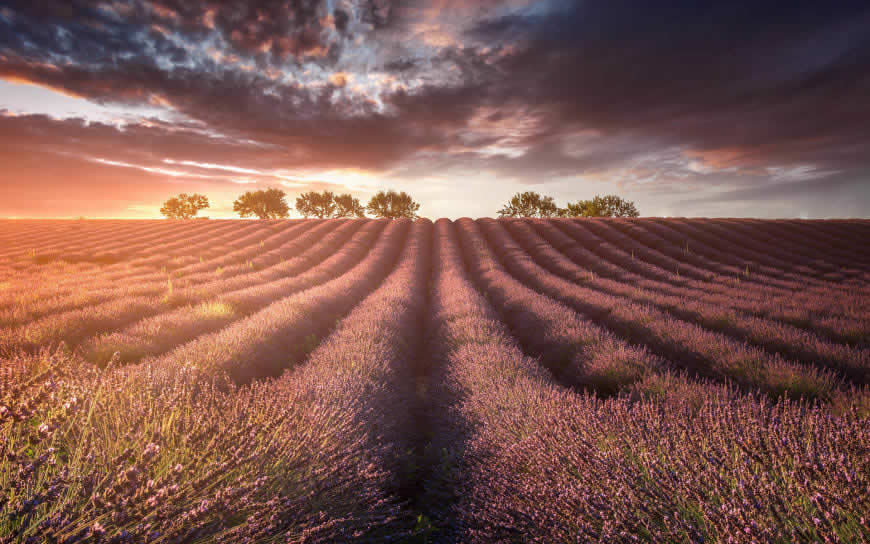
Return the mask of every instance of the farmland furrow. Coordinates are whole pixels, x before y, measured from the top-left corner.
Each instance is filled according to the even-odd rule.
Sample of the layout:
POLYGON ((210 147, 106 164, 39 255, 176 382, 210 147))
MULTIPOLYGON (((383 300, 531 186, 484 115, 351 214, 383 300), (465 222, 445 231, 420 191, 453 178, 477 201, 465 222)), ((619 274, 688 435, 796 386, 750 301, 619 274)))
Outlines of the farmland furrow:
POLYGON ((779 267, 783 269, 809 271, 813 273, 829 272, 834 268, 831 264, 818 259, 818 255, 808 256, 786 249, 780 241, 765 235, 745 222, 736 221, 728 228, 720 221, 711 218, 700 223, 685 219, 678 222, 674 227, 682 229, 689 225, 717 237, 721 237, 731 241, 740 252, 752 252, 751 258, 759 255, 759 260, 766 259, 784 264, 779 267), (769 242, 763 243, 766 238, 769 242))
POLYGON ((54 239, 56 241, 58 237, 65 234, 60 226, 37 225, 33 225, 28 228, 24 225, 12 220, 5 220, 0 223, 3 228, 2 240, 0 240, 0 257, 5 261, 10 257, 10 253, 21 244, 31 240, 37 241, 54 239))
POLYGON ((831 236, 818 229, 807 229, 799 225, 784 221, 762 222, 754 220, 748 220, 755 228, 765 229, 787 242, 799 245, 806 250, 817 252, 835 262, 844 263, 867 262, 867 256, 859 252, 855 252, 851 244, 846 248, 845 241, 831 236))
POLYGON ((839 220, 830 219, 828 220, 785 220, 789 223, 801 226, 808 228, 819 227, 823 229, 833 237, 841 241, 841 245, 848 249, 854 248, 856 242, 870 235, 870 231, 864 221, 859 221, 839 220))
POLYGON ((577 285, 550 273, 538 265, 496 224, 483 221, 480 225, 500 261, 512 275, 527 285, 567 305, 594 321, 599 322, 629 342, 647 346, 652 352, 703 376, 732 381, 744 387, 758 389, 774 396, 781 395, 828 398, 839 386, 838 381, 828 372, 790 362, 778 356, 733 340, 721 334, 707 331, 695 324, 679 320, 645 305, 641 305, 577 285))
POLYGON ((45 260, 60 259, 69 251, 78 248, 99 247, 99 244, 108 243, 114 246, 123 241, 130 241, 143 247, 145 243, 161 240, 165 237, 166 242, 173 242, 184 236, 198 236, 228 229, 233 224, 229 222, 207 221, 198 221, 192 224, 185 222, 159 222, 154 226, 146 225, 144 229, 128 228, 124 224, 120 228, 121 232, 116 235, 114 229, 108 229, 104 237, 101 233, 95 239, 85 238, 76 238, 75 241, 63 240, 37 246, 32 246, 25 249, 21 247, 11 256, 18 258, 28 255, 33 251, 35 255, 45 260))
POLYGON ((819 277, 831 271, 832 267, 828 266, 818 268, 804 267, 803 271, 796 271, 794 265, 776 261, 766 254, 756 252, 748 247, 745 240, 718 232, 712 233, 708 230, 716 228, 712 225, 708 227, 703 223, 694 224, 676 220, 664 222, 651 217, 650 221, 664 229, 668 229, 689 240, 693 246, 698 242, 715 251, 715 258, 720 261, 725 261, 743 269, 747 269, 753 273, 761 273, 767 276, 778 277, 789 280, 810 285, 824 283, 819 277))
MULTIPOLYGON (((72 255, 68 258, 72 260, 81 259, 107 263, 102 271, 106 272, 138 266, 160 266, 169 268, 176 267, 180 257, 197 260, 189 253, 193 250, 215 244, 220 244, 235 237, 240 227, 232 221, 201 221, 197 222, 181 222, 173 229, 163 234, 156 234, 146 241, 136 240, 117 246, 122 249, 114 251, 105 251, 96 254, 72 255)), ((65 253, 56 253, 48 255, 41 255, 37 252, 37 259, 55 258, 62 260, 68 257, 65 253)), ((252 228, 252 225, 244 225, 241 230, 252 228)))
POLYGON ((668 222, 650 218, 649 222, 656 224, 659 228, 677 233, 680 236, 687 236, 692 239, 695 246, 699 240, 702 250, 708 247, 707 253, 712 256, 714 251, 717 259, 722 261, 728 260, 736 266, 741 267, 749 274, 761 274, 768 277, 779 277, 795 282, 795 287, 801 289, 807 289, 817 292, 828 292, 832 289, 842 292, 849 288, 839 283, 843 278, 838 268, 831 265, 817 266, 813 269, 807 271, 804 266, 803 275, 795 275, 790 268, 770 269, 763 265, 764 256, 759 254, 752 254, 752 260, 743 260, 742 256, 748 251, 739 239, 733 244, 727 240, 732 237, 719 234, 715 236, 710 235, 703 231, 701 226, 677 222, 668 222))
MULTIPOLYGON (((571 387, 588 388, 603 394, 614 394, 624 390, 652 374, 659 374, 667 364, 643 349, 625 343, 572 309, 522 284, 506 271, 491 252, 471 221, 459 220, 458 240, 463 252, 469 276, 498 313, 527 355, 537 358, 563 384, 571 387)), ((454 232, 446 224, 439 229, 448 242, 454 232)))
POLYGON ((192 260, 198 260, 190 252, 195 251, 216 245, 221 245, 228 241, 236 238, 240 232, 255 229, 257 224, 248 224, 241 226, 233 225, 233 220, 201 222, 215 225, 207 229, 198 229, 189 222, 183 222, 168 234, 157 236, 151 240, 135 243, 128 247, 120 245, 120 250, 115 253, 108 252, 108 256, 118 258, 118 263, 113 263, 106 267, 106 271, 129 266, 161 266, 178 268, 172 261, 180 257, 186 257, 192 260))
POLYGON ((782 241, 762 230, 755 228, 743 221, 733 221, 714 219, 710 219, 704 222, 706 228, 715 229, 717 233, 728 233, 733 237, 737 237, 747 245, 782 261, 792 263, 796 270, 801 271, 824 270, 830 271, 833 265, 820 258, 818 254, 807 254, 801 253, 801 248, 787 247, 782 241))
POLYGON ((435 266, 433 272, 431 324, 434 365, 432 369, 430 403, 433 425, 432 455, 443 468, 432 471, 425 487, 423 500, 443 542, 467 541, 470 532, 482 528, 471 517, 478 506, 472 494, 486 465, 498 454, 509 449, 523 438, 539 430, 545 417, 541 400, 557 397, 574 400, 569 391, 553 384, 547 371, 532 358, 525 356, 496 312, 481 293, 475 288, 466 272, 453 223, 442 219, 436 223, 435 266))
POLYGON ((754 236, 758 236, 777 247, 781 247, 788 251, 798 255, 808 261, 818 260, 830 264, 838 265, 844 262, 848 263, 865 262, 864 257, 845 256, 839 251, 815 240, 811 237, 807 238, 799 235, 785 227, 780 227, 776 221, 769 221, 759 222, 747 219, 740 220, 716 219, 715 221, 731 228, 736 227, 747 230, 754 236))
MULTIPOLYGON (((214 366, 198 371, 181 360, 127 367, 92 378, 74 377, 59 385, 58 394, 82 408, 71 412, 61 431, 76 469, 110 476, 96 480, 84 491, 63 479, 64 501, 48 502, 49 516, 61 509, 74 513, 51 526, 51 535, 66 538, 107 519, 126 530, 131 541, 145 541, 157 534, 168 541, 181 541, 274 542, 393 541, 410 536, 416 521, 394 496, 397 477, 405 468, 406 442, 411 430, 407 411, 395 409, 414 401, 413 382, 408 380, 421 338, 419 325, 424 314, 430 253, 431 223, 423 220, 413 225, 401 221, 391 224, 378 252, 393 247, 401 256, 395 270, 339 323, 335 331, 311 353, 306 362, 278 379, 258 381, 242 388, 222 382, 214 366), (144 479, 122 487, 114 485, 117 474, 130 475, 128 459, 144 479), (98 455, 86 455, 88 445, 96 445, 98 455), (405 244, 405 233, 411 229, 411 240, 405 244), (82 383, 79 388, 69 387, 69 381, 82 383), (137 456, 144 449, 144 460, 137 456)), ((47 526, 34 523, 28 535, 37 538, 46 535, 47 526)), ((283 366, 298 362, 288 353, 275 355, 287 358, 283 366)), ((61 472, 50 463, 43 473, 61 472)))
POLYGON ((755 267, 746 262, 742 268, 734 263, 735 259, 729 254, 715 247, 711 247, 697 239, 692 239, 670 228, 660 225, 653 220, 632 222, 631 226, 621 225, 625 229, 630 229, 638 239, 644 238, 653 243, 662 244, 662 250, 666 250, 673 254, 678 250, 691 259, 708 261, 713 269, 740 282, 773 292, 786 294, 807 288, 807 282, 821 281, 813 277, 816 273, 809 269, 802 270, 803 277, 796 279, 783 279, 778 272, 760 269, 755 262, 755 267))
MULTIPOLYGON (((620 238, 618 233, 611 233, 615 242, 622 245, 627 243, 629 247, 626 251, 602 239, 592 232, 583 228, 584 223, 555 220, 553 221, 533 221, 534 228, 551 243, 557 245, 559 250, 565 252, 578 264, 588 268, 593 272, 617 279, 624 279, 626 273, 647 278, 639 281, 666 282, 675 288, 715 294, 734 302, 741 301, 748 303, 769 303, 777 308, 792 305, 796 308, 805 308, 807 303, 811 301, 805 295, 791 292, 786 296, 771 294, 769 289, 755 285, 735 284, 733 282, 721 283, 685 278, 655 264, 648 263, 648 256, 631 244, 620 238), (582 247, 578 247, 570 241, 580 243, 582 247)), ((816 300, 819 304, 816 310, 822 312, 840 312, 844 306, 829 307, 833 302, 829 297, 823 300, 816 300)))
MULTIPOLYGON (((642 243, 626 235, 606 222, 592 219, 584 220, 560 220, 556 219, 551 222, 586 248, 597 253, 601 250, 611 254, 615 250, 630 254, 630 258, 637 261, 647 268, 648 273, 659 269, 667 272, 669 278, 673 278, 676 283, 684 283, 690 280, 707 284, 713 287, 718 286, 723 279, 713 272, 701 269, 648 247, 642 243)), ((660 272, 656 272, 656 278, 664 279, 660 272)))
MULTIPOLYGON (((123 241, 109 246, 100 246, 96 251, 90 248, 81 250, 81 258, 100 260, 113 260, 106 269, 111 272, 112 266, 116 268, 129 263, 136 264, 138 260, 143 260, 158 253, 173 257, 177 256, 174 251, 181 248, 186 254, 195 249, 202 251, 217 247, 224 247, 238 240, 245 239, 253 233, 260 231, 263 227, 257 224, 247 224, 238 226, 234 229, 223 227, 220 221, 214 221, 215 226, 205 231, 191 232, 183 232, 194 227, 188 222, 184 222, 168 232, 143 240, 136 239, 123 241)), ((195 257, 200 258, 201 253, 195 257)))
POLYGON ((698 267, 727 277, 740 279, 741 283, 756 284, 766 289, 782 293, 791 292, 802 287, 794 283, 757 273, 747 275, 745 270, 733 265, 720 262, 716 260, 717 250, 708 247, 698 242, 692 246, 686 247, 686 238, 673 231, 665 229, 654 223, 642 221, 617 220, 610 223, 620 229, 626 234, 674 258, 682 258, 698 267))
MULTIPOLYGON (((828 237, 829 243, 837 246, 838 256, 835 261, 836 270, 825 276, 861 290, 866 295, 870 295, 870 256, 867 255, 870 249, 866 232, 857 224, 852 224, 849 230, 832 234, 828 237)), ((809 222, 784 222, 793 226, 798 232, 792 235, 792 240, 805 251, 809 251, 812 257, 816 257, 817 253, 809 250, 801 244, 800 240, 812 232, 814 225, 809 222)), ((823 248, 826 243, 822 243, 823 248)))
MULTIPOLYGON (((790 271, 809 276, 817 276, 807 280, 807 288, 800 291, 822 297, 830 296, 832 292, 850 297, 859 294, 865 301, 870 299, 870 284, 867 280, 867 267, 852 261, 848 268, 832 265, 824 261, 819 261, 816 255, 805 257, 798 256, 790 271), (811 270, 820 270, 821 274, 816 273, 811 270), (810 268, 809 263, 816 268, 810 268)), ((736 237, 737 242, 733 248, 736 253, 740 248, 751 244, 758 236, 757 231, 749 231, 741 237, 737 226, 726 228, 708 221, 703 223, 685 225, 700 230, 705 229, 715 231, 713 240, 736 237)), ((774 240, 765 244, 758 244, 762 248, 766 247, 768 253, 773 253, 774 249, 782 245, 779 241, 774 240)), ((674 229, 680 229, 680 223, 664 225, 674 229)))
MULTIPOLYGON (((867 312, 852 298, 842 298, 788 291, 785 295, 754 285, 750 290, 740 279, 724 284, 712 283, 708 281, 683 279, 682 274, 673 274, 670 281, 676 285, 685 285, 712 291, 737 298, 758 297, 771 300, 771 305, 795 306, 793 316, 795 321, 799 323, 807 319, 807 314, 798 309, 810 306, 821 312, 836 312, 840 315, 846 315, 861 319, 867 312)), ((606 223, 594 221, 568 221, 554 220, 547 223, 556 226, 588 249, 626 268, 633 267, 636 260, 654 264, 650 266, 663 266, 663 270, 669 270, 667 261, 660 263, 658 257, 664 259, 665 257, 649 251, 637 242, 612 229, 606 228, 606 223), (597 234, 602 235, 608 242, 598 238, 597 234), (630 252, 630 260, 625 258, 630 252)), ((636 272, 654 279, 669 279, 658 275, 651 275, 645 269, 631 268, 636 272)))
MULTIPOLYGON (((297 238, 313 243, 316 238, 302 236, 310 229, 318 225, 317 221, 297 223, 271 236, 259 245, 232 251, 208 262, 200 262, 178 270, 172 275, 133 268, 124 275, 114 274, 108 277, 95 274, 90 278, 82 278, 79 282, 51 286, 41 290, 30 290, 24 299, 20 298, 0 297, 0 324, 7 326, 16 324, 28 319, 34 319, 51 312, 70 310, 80 306, 97 304, 115 297, 153 295, 166 292, 168 284, 183 288, 215 280, 215 273, 223 278, 251 272, 256 261, 257 269, 273 264, 284 255, 273 250, 279 249, 285 256, 288 248, 295 247, 297 238), (89 285, 101 285, 112 282, 114 287, 88 290, 89 285), (249 262, 249 266, 231 266, 245 260, 249 262)), ((327 231, 336 225, 330 225, 323 228, 327 231)))
MULTIPOLYGON (((214 236, 209 240, 203 240, 210 243, 197 243, 195 239, 191 241, 190 247, 185 247, 183 252, 188 253, 193 251, 197 253, 194 257, 201 262, 213 259, 220 256, 228 251, 232 252, 251 244, 287 230, 293 230, 306 222, 298 220, 271 222, 249 221, 250 225, 239 227, 237 231, 228 235, 214 236)), ((151 252, 151 248, 147 245, 142 247, 139 253, 140 257, 147 255, 151 252)))
POLYGON ((870 221, 618 220, 461 221, 283 221, 198 225, 151 221, 10 223, 16 234, 0 230, 0 250, 26 239, 77 249, 66 254, 128 261, 114 264, 0 258, 0 300, 19 301, 17 326, 1 329, 0 363, 0 542, 471 542, 870 542, 869 388, 868 383, 870 272, 862 259, 849 259, 850 243, 870 231, 870 221), (62 338, 73 350, 51 345, 62 338))
POLYGON ((154 247, 154 242, 167 243, 172 243, 182 238, 192 238, 204 236, 217 237, 231 230, 244 230, 251 227, 247 225, 230 229, 226 226, 227 221, 166 221, 166 226, 158 230, 141 229, 126 236, 122 234, 108 242, 104 241, 83 239, 81 247, 63 247, 62 258, 69 254, 84 253, 96 250, 99 253, 110 254, 115 251, 122 251, 134 255, 140 251, 147 250, 154 247))
MULTIPOLYGON (((31 274, 38 273, 48 280, 56 281, 56 274, 68 275, 70 271, 69 264, 56 271, 55 263, 74 263, 82 274, 96 269, 104 272, 105 266, 131 255, 136 255, 130 250, 137 245, 142 249, 181 238, 185 238, 208 229, 212 231, 217 227, 224 231, 233 227, 232 222, 198 222, 194 224, 178 222, 143 222, 145 224, 121 222, 113 230, 109 229, 107 237, 110 243, 121 246, 124 252, 106 252, 106 243, 101 241, 93 242, 83 238, 87 235, 83 233, 73 240, 66 240, 55 244, 62 252, 47 251, 45 247, 29 245, 22 259, 14 263, 16 267, 31 274), (79 254, 71 253, 71 247, 76 244, 96 247, 100 253, 79 254), (125 236, 119 236, 118 230, 130 232, 125 236)), ((204 232, 207 237, 210 232, 204 232)))
MULTIPOLYGON (((572 259, 579 265, 593 267, 595 271, 625 281, 629 279, 623 274, 611 274, 607 269, 599 270, 600 264, 587 252, 584 260, 580 259, 582 251, 570 246, 567 242, 556 240, 561 236, 552 225, 557 225, 585 246, 618 266, 656 280, 664 280, 687 294, 692 294, 691 289, 700 294, 706 294, 719 303, 732 305, 750 313, 767 314, 805 329, 810 317, 831 316, 851 317, 857 323, 866 317, 866 301, 863 297, 839 298, 830 296, 830 288, 823 289, 824 282, 811 288, 782 295, 771 294, 769 289, 750 284, 741 283, 739 287, 730 287, 711 284, 664 277, 658 274, 650 274, 647 267, 637 265, 637 260, 607 243, 597 239, 590 232, 574 232, 580 230, 577 223, 557 221, 536 221, 533 226, 551 243, 558 244, 561 250, 569 252, 572 259)), ((833 334, 837 341, 854 342, 853 338, 840 338, 831 328, 823 327, 823 335, 833 334)), ((826 284, 836 289, 836 284, 826 284)), ((649 285, 645 279, 641 285, 649 285)))
POLYGON ((802 364, 834 369, 858 383, 867 383, 870 379, 870 350, 861 350, 825 341, 806 331, 784 324, 743 314, 736 311, 722 311, 721 306, 709 304, 703 296, 695 297, 668 294, 668 287, 659 285, 637 287, 632 284, 636 278, 626 277, 621 282, 602 278, 589 278, 588 271, 576 264, 564 254, 556 250, 527 224, 519 222, 507 222, 491 228, 504 228, 513 235, 514 240, 543 268, 566 279, 581 283, 585 288, 653 307, 667 315, 694 323, 706 330, 724 334, 732 338, 767 350, 772 354, 780 354, 802 364))
MULTIPOLYGON (((41 234, 56 232, 56 225, 51 224, 50 221, 34 221, 22 220, 0 219, 0 227, 3 227, 0 231, 0 249, 5 248, 7 244, 13 242, 18 239, 41 234)), ((0 258, 4 254, 0 252, 0 258)))
MULTIPOLYGON (((83 308, 48 316, 19 327, 0 328, 0 351, 10 353, 17 349, 34 349, 41 345, 63 341, 71 345, 77 345, 83 340, 101 332, 116 330, 142 318, 186 304, 195 304, 207 299, 213 299, 217 294, 252 286, 282 277, 288 272, 299 273, 299 265, 308 266, 337 248, 314 244, 320 240, 319 232, 303 234, 300 239, 291 241, 288 248, 293 256, 310 250, 314 258, 304 257, 300 260, 283 262, 259 272, 253 272, 242 267, 237 271, 237 275, 176 290, 167 290, 151 296, 136 296, 114 299, 96 306, 83 308)), ((349 236, 355 229, 354 225, 346 225, 344 232, 349 236)), ((323 225, 324 229, 332 230, 340 225, 334 223, 323 225)))
MULTIPOLYGON (((221 274, 231 272, 232 266, 246 261, 253 264, 254 259, 261 263, 280 256, 272 250, 286 251, 288 247, 295 245, 297 240, 314 229, 324 226, 320 220, 287 221, 265 229, 262 233, 255 233, 248 237, 248 245, 243 244, 241 240, 231 240, 228 244, 232 249, 218 244, 193 247, 198 253, 198 261, 182 266, 171 271, 172 277, 182 283, 196 283, 203 277, 201 273, 222 270, 221 274)), ((114 274, 111 281, 138 282, 157 277, 158 273, 147 270, 131 274, 114 274)))
POLYGON ((140 320, 125 329, 95 337, 82 346, 83 355, 88 360, 100 365, 107 363, 117 351, 117 363, 125 364, 163 353, 202 334, 219 329, 245 317, 274 301, 337 277, 348 270, 362 258, 365 250, 372 247, 383 227, 383 223, 371 222, 363 226, 358 222, 349 222, 323 238, 321 242, 294 258, 282 263, 280 279, 248 285, 240 281, 224 283, 223 290, 204 289, 202 294, 189 296, 190 304, 140 320), (344 247, 361 248, 357 251, 344 251, 344 247))
POLYGON ((232 223, 228 222, 219 229, 225 233, 222 237, 214 237, 212 231, 203 233, 199 224, 187 227, 199 235, 192 238, 185 232, 186 228, 177 228, 168 232, 175 232, 175 236, 159 235, 146 245, 152 252, 159 248, 161 256, 137 256, 133 254, 109 253, 73 256, 66 255, 70 260, 63 260, 65 257, 58 254, 50 255, 41 254, 37 251, 28 264, 23 266, 20 272, 28 274, 31 281, 37 277, 43 282, 61 286, 77 284, 97 276, 102 280, 110 281, 113 276, 123 276, 130 275, 132 271, 142 272, 135 267, 154 266, 156 271, 158 265, 173 264, 174 257, 170 257, 173 248, 187 246, 188 250, 193 247, 219 243, 218 238, 225 238, 233 236, 232 223))
POLYGON ((665 233, 674 232, 673 236, 689 237, 694 242, 700 240, 702 248, 707 252, 714 252, 718 258, 728 258, 737 266, 764 264, 774 269, 773 275, 777 274, 776 270, 797 272, 799 277, 813 279, 833 269, 829 263, 808 260, 803 256, 785 250, 773 251, 768 246, 766 251, 757 251, 756 238, 750 230, 741 231, 722 229, 710 220, 696 221, 676 219, 673 225, 659 221, 657 217, 648 219, 665 233), (747 263, 734 262, 739 259, 745 259, 747 263))
MULTIPOLYGON (((724 282, 714 274, 708 272, 704 279, 688 278, 684 274, 675 272, 679 267, 679 262, 666 256, 649 250, 634 240, 613 229, 608 229, 598 222, 553 220, 545 222, 535 222, 534 227, 548 239, 565 236, 580 244, 582 248, 573 248, 567 240, 560 242, 560 249, 564 247, 578 253, 578 258, 584 252, 590 267, 599 266, 594 254, 613 264, 617 268, 639 275, 654 281, 667 282, 674 286, 705 291, 753 301, 771 299, 770 289, 733 280, 724 282)), ((794 291, 788 291, 788 301, 795 297, 794 291)))
POLYGON ((824 338, 838 343, 862 345, 870 332, 870 321, 865 318, 866 313, 856 305, 854 308, 835 297, 809 296, 804 293, 793 295, 789 297, 773 296, 755 289, 742 289, 677 278, 653 266, 640 262, 621 250, 605 242, 596 243, 594 235, 584 232, 581 239, 588 249, 578 246, 576 238, 571 238, 553 224, 569 225, 565 222, 545 221, 529 222, 541 237, 553 248, 562 253, 576 264, 594 273, 583 279, 592 282, 596 280, 594 274, 640 287, 658 289, 668 294, 700 299, 715 305, 740 311, 753 316, 767 318, 815 333, 824 338))
POLYGON ((749 254, 751 258, 760 263, 772 264, 799 276, 813 277, 813 283, 808 289, 824 297, 831 287, 842 293, 861 283, 864 272, 857 268, 839 269, 816 259, 809 260, 796 255, 789 261, 781 260, 774 256, 782 253, 773 245, 760 243, 755 237, 748 234, 742 234, 735 228, 726 228, 711 221, 698 222, 684 221, 675 221, 667 225, 677 230, 682 230, 690 227, 716 241, 725 239, 731 242, 734 252, 740 254, 749 254))
POLYGON ((112 242, 121 237, 144 230, 146 235, 153 230, 166 227, 161 223, 149 225, 134 221, 130 222, 85 222, 65 221, 66 225, 58 225, 53 229, 16 237, 5 248, 4 257, 13 257, 20 254, 24 251, 42 246, 47 247, 60 247, 64 245, 72 245, 97 242, 112 242))
MULTIPOLYGON (((803 291, 808 289, 813 292, 828 292, 832 290, 844 293, 848 292, 850 288, 815 277, 816 273, 809 269, 799 270, 805 277, 787 281, 780 279, 781 274, 774 271, 770 272, 760 271, 755 263, 751 265, 746 264, 743 268, 731 265, 740 271, 736 278, 744 284, 749 284, 768 291, 786 294, 799 290, 803 291)), ((672 245, 685 244, 679 249, 688 256, 694 258, 696 253, 703 254, 706 258, 733 262, 734 258, 728 253, 722 251, 716 247, 711 247, 697 239, 686 247, 688 240, 685 235, 675 230, 675 227, 651 219, 633 222, 631 227, 637 235, 644 229, 645 235, 652 240, 661 240, 672 245)), ((752 236, 751 230, 746 236, 752 236)), ((716 243, 714 238, 714 246, 721 245, 716 243)), ((808 262, 805 258, 802 263, 808 262)))
POLYGON ((299 361, 312 350, 339 319, 350 311, 355 304, 378 286, 394 266, 411 226, 410 221, 392 221, 371 250, 359 245, 349 245, 341 249, 341 254, 357 255, 353 259, 363 258, 348 271, 339 276, 274 302, 245 318, 219 331, 201 336, 155 359, 145 359, 142 365, 183 364, 189 363, 207 372, 227 372, 236 382, 247 382, 253 379, 276 375, 299 361))
MULTIPOLYGON (((414 416, 417 397, 416 365, 420 364, 424 335, 423 327, 427 306, 427 294, 431 262, 432 222, 424 219, 413 224, 396 267, 373 292, 361 301, 347 316, 340 320, 335 330, 317 347, 300 367, 282 378, 277 387, 304 391, 326 403, 340 416, 338 420, 351 429, 357 438, 353 455, 372 463, 381 475, 380 495, 406 498, 408 491, 404 489, 414 475, 410 468, 417 462, 418 453, 412 449, 425 429, 417 428, 414 416)), ((416 519, 406 514, 393 522, 393 531, 404 532, 412 529, 416 519)), ((352 519, 367 509, 348 509, 343 515, 352 519)), ((356 477, 362 479, 370 470, 361 469, 356 477)))
MULTIPOLYGON (((855 448, 867 431, 859 417, 834 418, 818 408, 804 410, 787 403, 772 405, 750 398, 733 398, 721 389, 695 385, 677 389, 661 383, 664 401, 638 403, 619 398, 604 402, 555 386, 540 366, 521 352, 484 298, 471 286, 455 244, 451 247, 439 231, 439 267, 435 269, 433 326, 440 364, 432 411, 438 415, 433 450, 438 452, 444 469, 435 473, 426 489, 436 527, 455 528, 456 534, 442 530, 444 541, 483 542, 539 541, 543 542, 620 541, 625 534, 650 534, 660 541, 678 541, 687 537, 711 542, 744 529, 743 513, 760 522, 749 530, 751 534, 786 535, 815 528, 811 513, 776 499, 796 491, 795 468, 777 468, 785 446, 793 459, 811 459, 817 454, 797 437, 807 432, 830 439, 823 450, 849 452, 842 462, 846 470, 829 466, 802 483, 814 489, 828 489, 829 478, 839 478, 844 494, 841 501, 854 519, 868 498, 849 496, 846 474, 861 464, 861 448, 855 448), (729 484, 747 473, 759 474, 762 478, 743 478, 746 487, 735 497, 729 484), (753 455, 733 455, 735 445, 753 455), (735 508, 712 508, 711 504, 735 504, 735 508), (713 517, 693 518, 689 511, 713 517)), ((864 529, 849 533, 857 537, 864 529)))

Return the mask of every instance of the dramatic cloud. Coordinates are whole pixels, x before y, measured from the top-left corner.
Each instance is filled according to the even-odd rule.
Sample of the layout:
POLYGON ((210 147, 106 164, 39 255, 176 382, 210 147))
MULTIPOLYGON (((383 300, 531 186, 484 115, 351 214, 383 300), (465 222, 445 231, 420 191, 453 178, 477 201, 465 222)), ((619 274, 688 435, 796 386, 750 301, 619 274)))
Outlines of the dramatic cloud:
POLYGON ((0 99, 0 133, 8 166, 0 175, 5 196, 0 215, 47 214, 46 208, 28 204, 36 192, 63 190, 64 197, 87 203, 89 194, 118 195, 99 212, 74 206, 52 208, 53 215, 122 214, 133 205, 139 214, 173 191, 195 186, 230 199, 245 184, 283 184, 290 192, 331 184, 361 196, 387 184, 421 195, 427 215, 493 214, 505 196, 528 185, 566 200, 616 190, 638 201, 642 212, 688 215, 870 215, 870 132, 870 6, 865 2, 736 2, 726 3, 614 1, 610 2, 409 0, 260 0, 255 2, 46 0, 39 2, 7 2, 0 10, 0 78, 9 84, 38 86, 94 106, 62 116, 47 102, 23 101, 19 92, 0 99), (65 164, 76 177, 48 167, 41 172, 27 164, 65 164), (116 191, 102 186, 116 175, 116 191))

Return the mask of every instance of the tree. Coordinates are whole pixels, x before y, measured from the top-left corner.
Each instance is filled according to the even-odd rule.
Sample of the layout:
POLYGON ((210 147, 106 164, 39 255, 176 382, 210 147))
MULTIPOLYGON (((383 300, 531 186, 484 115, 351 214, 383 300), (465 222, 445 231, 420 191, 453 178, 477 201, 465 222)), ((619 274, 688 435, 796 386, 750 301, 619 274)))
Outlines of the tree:
POLYGON ((411 196, 404 192, 391 191, 380 191, 371 198, 367 206, 367 210, 376 217, 393 219, 398 218, 416 218, 420 205, 413 200, 411 196))
POLYGON ((549 217, 558 215, 559 210, 553 198, 548 196, 543 196, 536 192, 522 192, 513 196, 509 202, 498 212, 500 217, 549 217))
POLYGON ((296 208, 299 213, 306 217, 314 216, 320 218, 327 218, 364 217, 365 209, 360 203, 358 198, 354 198, 349 194, 336 195, 330 191, 324 191, 320 193, 311 191, 300 195, 296 201, 296 208))
POLYGON ((598 215, 593 208, 591 200, 581 200, 574 203, 569 202, 566 207, 559 210, 559 217, 593 217, 598 215))
POLYGON ((566 207, 560 211, 560 215, 564 217, 638 217, 639 213, 634 203, 624 199, 616 195, 596 195, 592 200, 581 200, 575 203, 568 203, 566 207))
POLYGON ((334 197, 336 208, 333 214, 334 217, 355 217, 360 218, 364 217, 366 207, 362 206, 358 198, 354 198, 349 194, 342 194, 334 197))
POLYGON ((265 190, 251 191, 245 193, 235 200, 233 206, 234 211, 239 213, 242 218, 256 216, 261 219, 269 219, 286 218, 289 214, 289 207, 285 199, 286 195, 284 191, 273 188, 265 190))
POLYGON ((336 209, 335 196, 331 191, 324 191, 321 193, 311 191, 301 194, 296 200, 296 210, 302 215, 307 218, 313 216, 319 218, 325 218, 332 217, 336 209))
POLYGON ((167 200, 159 212, 169 219, 192 219, 200 210, 208 208, 210 205, 208 199, 203 195, 195 193, 190 195, 182 193, 167 200))

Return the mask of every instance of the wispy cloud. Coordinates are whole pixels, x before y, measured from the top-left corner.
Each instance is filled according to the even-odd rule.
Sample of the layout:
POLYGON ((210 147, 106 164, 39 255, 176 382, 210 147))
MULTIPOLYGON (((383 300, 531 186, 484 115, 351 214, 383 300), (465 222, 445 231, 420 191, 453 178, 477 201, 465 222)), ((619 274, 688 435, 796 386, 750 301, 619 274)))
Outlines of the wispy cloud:
MULTIPOLYGON (((212 0, 149 0, 95 4, 84 0, 49 0, 11 3, 0 12, 0 128, 0 139, 26 171, 24 152, 36 163, 64 152, 94 169, 135 170, 147 176, 154 194, 167 192, 166 181, 188 180, 216 190, 250 184, 280 184, 292 190, 324 183, 362 193, 386 183, 414 188, 437 202, 455 201, 455 216, 499 207, 502 189, 536 185, 576 198, 601 188, 620 190, 638 200, 644 212, 691 200, 698 215, 723 209, 705 205, 731 193, 745 196, 744 215, 764 215, 767 190, 780 193, 785 202, 794 183, 825 184, 861 202, 866 194, 840 179, 862 180, 870 165, 870 103, 870 8, 863 2, 800 2, 787 5, 771 0, 710 5, 684 0, 665 4, 625 0, 611 2, 414 0, 398 3, 370 0, 223 3, 212 0), (491 186, 486 204, 457 197, 470 183, 491 186), (433 173, 446 179, 442 184, 426 185, 433 173)), ((0 179, 4 186, 22 182, 7 171, 0 179)), ((82 175, 81 192, 95 190, 82 175)))

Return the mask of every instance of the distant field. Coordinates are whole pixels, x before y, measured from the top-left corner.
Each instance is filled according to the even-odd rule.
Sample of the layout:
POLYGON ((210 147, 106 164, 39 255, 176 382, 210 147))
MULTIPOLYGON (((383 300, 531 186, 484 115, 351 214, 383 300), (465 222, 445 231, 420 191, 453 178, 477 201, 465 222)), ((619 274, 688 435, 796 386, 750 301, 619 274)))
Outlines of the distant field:
POLYGON ((647 219, 460 220, 108 221, 0 221, 0 542, 316 542, 373 541, 464 542, 867 542, 870 534, 870 221, 856 220, 647 219))

